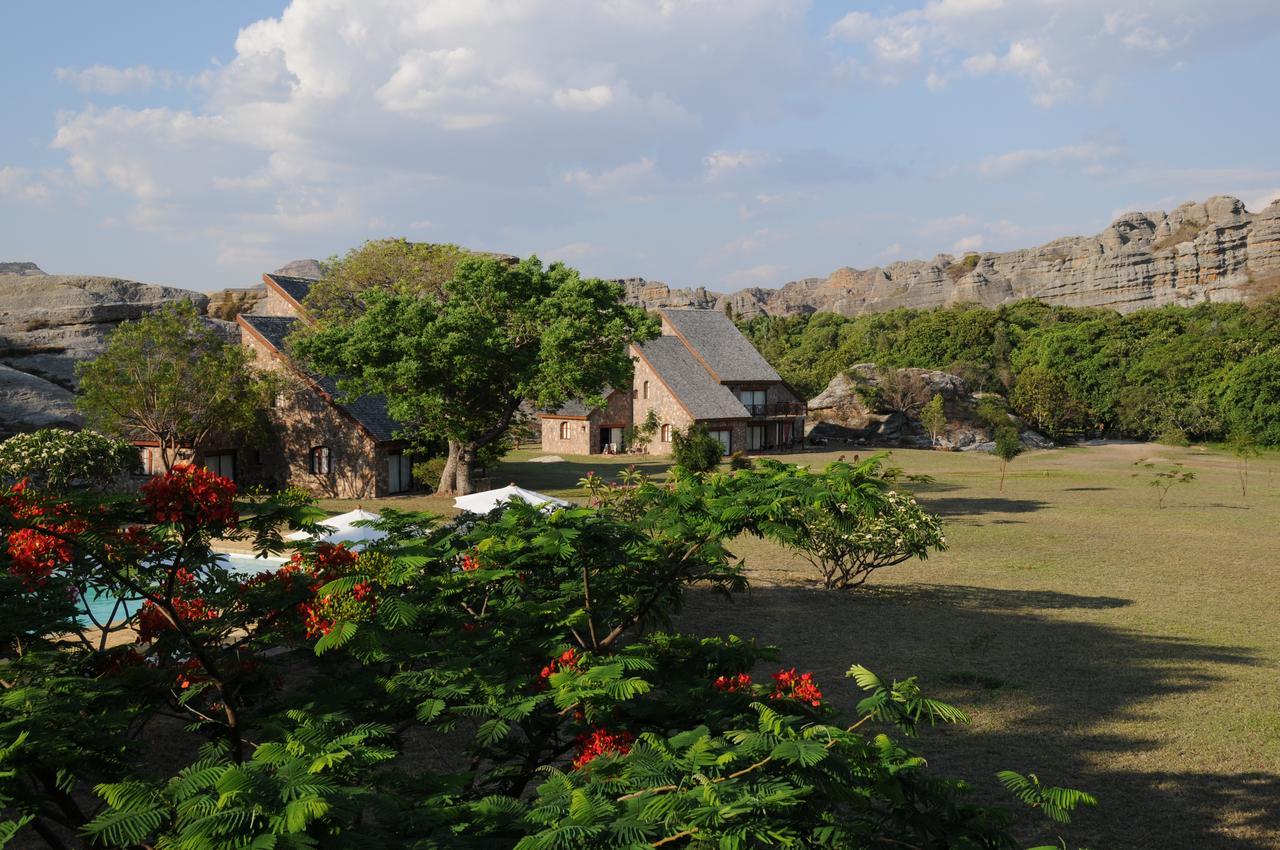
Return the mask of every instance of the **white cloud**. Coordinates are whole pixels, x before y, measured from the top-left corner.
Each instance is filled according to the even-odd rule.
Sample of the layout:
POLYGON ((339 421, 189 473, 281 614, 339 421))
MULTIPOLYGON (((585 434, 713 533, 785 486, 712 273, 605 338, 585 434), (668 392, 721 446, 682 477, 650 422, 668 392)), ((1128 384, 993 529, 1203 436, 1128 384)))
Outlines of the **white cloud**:
POLYGON ((1280 187, 1276 187, 1268 190, 1264 190, 1245 199, 1246 208, 1252 212, 1257 212, 1264 209, 1272 203, 1280 200, 1280 187))
POLYGON ((577 241, 546 251, 545 259, 562 261, 568 263, 574 263, 590 257, 600 255, 606 249, 601 245, 586 241, 577 241))
POLYGON ((633 162, 625 163, 604 171, 594 173, 587 170, 566 171, 562 175, 563 182, 581 189, 590 194, 599 194, 616 192, 634 187, 652 177, 654 173, 654 161, 647 156, 633 162))
POLYGON ((879 254, 883 258, 897 259, 901 258, 903 247, 901 243, 896 242, 886 246, 879 254))
POLYGON ((49 186, 44 182, 34 177, 29 169, 13 166, 2 166, 0 170, 0 200, 7 199, 21 202, 42 203, 50 200, 52 193, 49 186))
POLYGON ((784 282, 784 276, 788 270, 788 265, 777 263, 767 263, 732 271, 722 276, 721 281, 722 285, 734 289, 761 286, 775 287, 784 282))
POLYGON ((179 77, 171 72, 142 65, 122 68, 103 65, 94 65, 85 68, 60 67, 55 70, 57 80, 75 85, 80 91, 113 95, 133 90, 144 90, 158 87, 170 88, 178 81, 179 77))
POLYGON ((1022 149, 984 158, 979 164, 978 171, 984 177, 1006 178, 1017 176, 1037 168, 1075 168, 1086 174, 1095 176, 1103 173, 1126 153, 1122 146, 1088 142, 1051 148, 1035 149, 1022 149))
POLYGON ((931 90, 938 90, 958 71, 973 75, 1002 74, 1026 81, 1032 101, 1045 108, 1073 98, 1100 96, 1128 77, 1155 69, 1164 70, 1203 52, 1237 50, 1244 43, 1273 36, 1280 27, 1272 0, 1236 0, 1230 4, 1206 4, 1197 0, 1131 0, 1118 12, 1112 0, 917 0, 912 8, 880 14, 852 11, 829 28, 831 39, 853 46, 852 62, 867 78, 893 82, 918 75, 931 90))
POLYGON ((953 244, 952 249, 953 253, 961 254, 975 251, 981 248, 986 240, 982 234, 970 234, 958 240, 953 244))
MULTIPOLYGON (((701 0, 697 3, 573 0, 291 0, 279 16, 253 22, 239 31, 231 59, 187 78, 148 67, 63 69, 61 79, 100 95, 183 84, 189 105, 136 108, 92 106, 62 115, 51 147, 63 153, 78 188, 122 194, 138 206, 112 218, 141 227, 173 226, 229 242, 257 232, 312 234, 313 240, 363 238, 373 221, 402 232, 425 219, 439 222, 439 239, 471 240, 534 214, 566 216, 587 195, 638 194, 664 182, 667 172, 683 175, 762 110, 777 112, 825 60, 806 50, 805 0, 701 0)), ((223 257, 247 256, 230 248, 223 257)))
POLYGON ((552 101, 554 105, 562 109, 588 112, 606 108, 614 102, 614 91, 609 85, 598 85, 588 88, 575 88, 559 89, 552 94, 552 101))
POLYGON ((714 151, 703 158, 703 163, 706 169, 705 176, 707 180, 716 180, 736 172, 753 169, 773 161, 773 157, 765 152, 745 150, 743 151, 714 151))

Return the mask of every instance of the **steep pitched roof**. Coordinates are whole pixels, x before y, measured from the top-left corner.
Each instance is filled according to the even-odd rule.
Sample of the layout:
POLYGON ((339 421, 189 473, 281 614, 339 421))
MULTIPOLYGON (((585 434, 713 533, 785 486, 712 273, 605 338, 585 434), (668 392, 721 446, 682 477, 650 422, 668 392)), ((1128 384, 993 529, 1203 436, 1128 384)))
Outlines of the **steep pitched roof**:
POLYGON ((306 297, 311 287, 316 282, 312 279, 271 273, 263 274, 264 279, 268 279, 296 303, 300 305, 306 297))
POLYGON ((719 383, 695 357, 680 338, 673 336, 660 336, 638 347, 639 354, 695 419, 725 419, 748 418, 749 412, 729 388, 719 383))
POLYGON ((726 315, 716 310, 694 309, 664 309, 659 312, 675 332, 695 353, 705 366, 720 382, 775 382, 783 380, 726 315))
POLYGON ((335 379, 312 374, 303 370, 289 358, 285 348, 285 339, 300 319, 289 317, 260 316, 240 314, 237 318, 289 362, 292 367, 311 381, 341 410, 358 423, 379 442, 389 442, 395 440, 394 433, 399 424, 388 413, 385 399, 380 396, 362 396, 347 403, 338 403, 336 399, 339 393, 335 379))
MULTIPOLYGON (((570 418, 584 418, 601 408, 595 407, 588 407, 582 399, 571 399, 557 409, 539 411, 544 415, 556 416, 570 418)), ((600 396, 607 401, 616 390, 611 387, 607 386, 600 390, 600 396)))

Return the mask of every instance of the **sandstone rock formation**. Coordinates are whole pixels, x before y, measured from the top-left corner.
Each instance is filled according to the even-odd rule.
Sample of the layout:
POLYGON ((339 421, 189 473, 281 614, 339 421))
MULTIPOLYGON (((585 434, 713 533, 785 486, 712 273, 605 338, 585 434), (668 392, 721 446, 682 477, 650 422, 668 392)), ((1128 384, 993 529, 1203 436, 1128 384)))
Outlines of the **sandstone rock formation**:
POLYGON ((24 273, 0 275, 0 436, 50 425, 71 425, 79 421, 71 404, 77 361, 92 358, 101 352, 107 334, 122 321, 136 319, 170 302, 190 301, 203 313, 209 299, 205 294, 170 287, 149 285, 110 277, 66 276, 24 273))
MULTIPOLYGON (((823 392, 808 402, 807 436, 814 440, 840 441, 857 445, 929 447, 935 443, 919 419, 919 409, 935 395, 942 396, 948 423, 935 444, 942 448, 962 450, 992 450, 992 430, 975 415, 982 394, 972 394, 959 376, 941 371, 920 369, 881 369, 874 364, 863 363, 835 375, 823 392)), ((1020 429, 1023 443, 1033 448, 1050 448, 1054 443, 1028 427, 1014 416, 1010 418, 1020 429)))
POLYGON ((865 270, 842 268, 825 278, 810 278, 789 283, 776 290, 750 289, 722 296, 702 289, 675 289, 641 280, 626 280, 630 302, 650 307, 689 306, 731 307, 737 316, 790 315, 823 311, 857 315, 905 307, 929 308, 970 301, 988 306, 1029 298, 1066 306, 1110 308, 1125 312, 1145 307, 1213 301, 1240 301, 1280 291, 1280 200, 1258 213, 1250 213, 1237 198, 1219 195, 1203 203, 1187 203, 1170 212, 1128 213, 1097 236, 1062 238, 1036 248, 1000 253, 972 254, 959 258, 944 254, 927 261, 900 262, 865 270))

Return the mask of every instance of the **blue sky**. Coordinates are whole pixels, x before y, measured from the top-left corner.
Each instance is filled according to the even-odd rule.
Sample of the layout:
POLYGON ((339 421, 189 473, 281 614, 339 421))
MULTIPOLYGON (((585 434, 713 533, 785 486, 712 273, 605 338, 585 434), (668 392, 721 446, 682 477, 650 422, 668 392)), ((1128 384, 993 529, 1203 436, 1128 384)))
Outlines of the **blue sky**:
POLYGON ((248 285, 291 258, 328 256, 387 234, 564 260, 595 276, 635 276, 726 291, 943 253, 1025 247, 1062 235, 1097 232, 1122 211, 1169 208, 1216 194, 1235 194, 1254 210, 1280 196, 1280 109, 1280 5, 1271 0, 901 0, 889 4, 773 0, 308 0, 190 4, 46 2, 4 5, 6 49, 0 57, 5 132, 0 133, 0 260, 31 259, 52 273, 94 273, 202 289, 248 285))

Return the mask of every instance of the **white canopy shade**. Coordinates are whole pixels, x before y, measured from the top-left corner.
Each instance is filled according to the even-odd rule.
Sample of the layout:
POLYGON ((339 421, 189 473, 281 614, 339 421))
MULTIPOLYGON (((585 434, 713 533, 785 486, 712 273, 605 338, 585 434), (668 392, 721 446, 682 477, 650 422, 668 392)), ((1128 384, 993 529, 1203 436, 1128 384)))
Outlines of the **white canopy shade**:
POLYGON ((329 532, 315 535, 300 531, 287 535, 286 539, 299 541, 308 540, 333 544, 347 543, 350 548, 357 549, 368 543, 382 539, 386 536, 386 532, 368 526, 355 526, 356 521, 376 521, 382 518, 379 514, 358 508, 352 511, 325 520, 320 524, 333 530, 329 532))
POLYGON ((486 514, 514 499, 518 499, 532 506, 544 505, 565 506, 570 505, 566 501, 522 488, 512 484, 506 487, 456 497, 454 501, 455 508, 477 514, 486 514))

